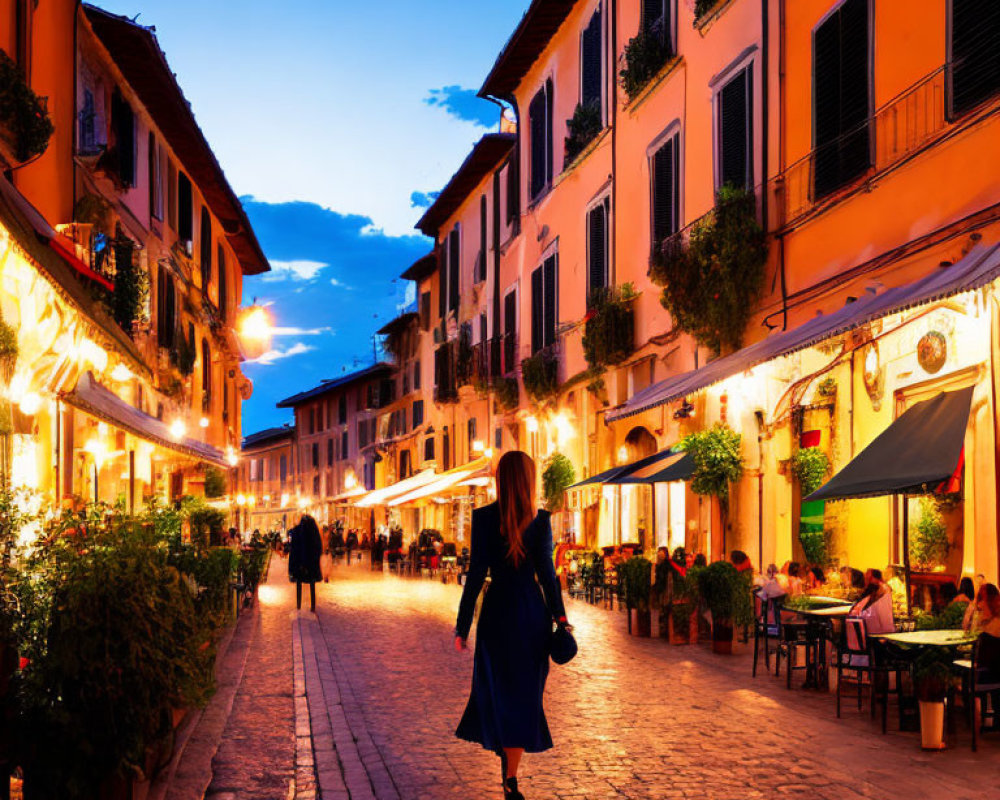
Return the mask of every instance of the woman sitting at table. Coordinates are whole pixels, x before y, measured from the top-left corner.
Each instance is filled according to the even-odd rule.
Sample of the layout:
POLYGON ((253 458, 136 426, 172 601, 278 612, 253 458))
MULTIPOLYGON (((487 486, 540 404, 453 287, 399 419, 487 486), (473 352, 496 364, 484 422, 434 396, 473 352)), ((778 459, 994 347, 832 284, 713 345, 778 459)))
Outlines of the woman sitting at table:
POLYGON ((789 596, 798 596, 804 593, 803 581, 800 576, 801 572, 801 565, 797 562, 790 562, 787 567, 787 587, 789 596))
POLYGON ((866 629, 869 635, 895 632, 892 602, 892 596, 888 587, 884 585, 881 571, 877 569, 869 569, 865 575, 865 588, 860 598, 852 607, 849 613, 850 617, 858 617, 864 620, 866 629))
POLYGON ((961 579, 958 588, 958 593, 954 599, 954 602, 963 602, 972 604, 976 595, 976 591, 972 579, 966 576, 961 579))
POLYGON ((984 583, 977 594, 975 602, 969 604, 963 623, 963 629, 977 634, 985 632, 993 636, 1000 637, 1000 592, 994 584, 984 583))

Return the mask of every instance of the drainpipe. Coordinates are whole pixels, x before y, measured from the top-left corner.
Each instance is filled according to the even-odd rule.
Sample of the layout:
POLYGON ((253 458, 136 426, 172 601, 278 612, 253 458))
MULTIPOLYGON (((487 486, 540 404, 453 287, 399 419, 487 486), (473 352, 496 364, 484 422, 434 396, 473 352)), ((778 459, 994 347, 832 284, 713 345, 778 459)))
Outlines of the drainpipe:
POLYGON ((767 190, 769 177, 768 173, 769 157, 769 83, 770 79, 769 60, 769 5, 772 0, 761 0, 761 17, 762 33, 761 42, 763 69, 762 92, 762 170, 763 192, 761 207, 762 228, 766 234, 768 228, 768 194, 767 190))
POLYGON ((758 489, 758 571, 763 573, 763 504, 764 498, 763 477, 764 465, 763 444, 765 424, 763 411, 758 410, 754 412, 758 430, 757 440, 758 444, 758 473, 757 477, 758 489))
POLYGON ((779 0, 779 63, 778 67, 779 83, 779 173, 782 177, 781 186, 781 196, 777 204, 778 212, 777 236, 779 277, 782 303, 782 330, 788 330, 788 297, 785 260, 784 229, 786 221, 785 215, 787 198, 787 188, 784 184, 784 176, 786 168, 786 100, 785 86, 786 54, 785 20, 786 0, 779 0))
POLYGON ((611 56, 609 60, 609 74, 606 80, 610 79, 608 100, 611 110, 611 143, 612 155, 611 178, 611 205, 610 226, 611 240, 610 245, 609 284, 616 285, 617 242, 617 182, 616 178, 617 160, 617 116, 618 112, 617 91, 617 24, 618 4, 617 0, 611 0, 611 56))

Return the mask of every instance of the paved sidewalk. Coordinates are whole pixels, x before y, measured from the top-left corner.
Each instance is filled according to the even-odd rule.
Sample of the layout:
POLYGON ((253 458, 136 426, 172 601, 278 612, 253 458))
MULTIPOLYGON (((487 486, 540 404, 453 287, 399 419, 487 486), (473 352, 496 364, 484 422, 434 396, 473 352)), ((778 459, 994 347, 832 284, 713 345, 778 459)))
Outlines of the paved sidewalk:
MULTIPOLYGON (((568 607, 582 651, 568 667, 553 667, 545 700, 556 749, 524 759, 522 788, 528 798, 571 800, 619 798, 809 798, 813 800, 977 798, 1000 797, 1000 738, 991 735, 978 754, 971 754, 964 729, 957 747, 942 753, 922 753, 917 734, 892 732, 885 737, 867 715, 846 709, 842 721, 835 718, 832 696, 785 688, 784 677, 751 676, 747 657, 720 658, 699 647, 672 647, 659 640, 643 640, 626 635, 624 615, 574 602, 568 607)), ((456 740, 452 733, 466 701, 472 658, 452 652, 452 629, 459 588, 425 580, 385 577, 354 567, 338 569, 330 584, 319 586, 319 620, 301 621, 309 705, 316 743, 321 797, 417 800, 499 797, 497 758, 473 745, 456 740), (337 754, 342 770, 324 768, 323 752, 337 754), (321 697, 329 716, 329 730, 318 711, 321 697), (369 781, 361 779, 359 760, 369 781)))

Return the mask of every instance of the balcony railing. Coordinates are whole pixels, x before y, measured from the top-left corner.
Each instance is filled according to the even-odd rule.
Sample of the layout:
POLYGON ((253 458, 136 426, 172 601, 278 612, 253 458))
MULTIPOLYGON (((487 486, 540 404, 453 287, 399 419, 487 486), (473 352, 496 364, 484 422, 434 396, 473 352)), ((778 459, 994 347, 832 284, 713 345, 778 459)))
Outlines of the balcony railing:
POLYGON ((791 165, 774 182, 784 194, 784 224, 792 224, 835 195, 838 190, 853 183, 863 176, 873 176, 888 170, 930 142, 948 126, 949 122, 947 111, 948 99, 947 83, 949 68, 943 65, 886 103, 860 124, 831 142, 825 143, 791 165))

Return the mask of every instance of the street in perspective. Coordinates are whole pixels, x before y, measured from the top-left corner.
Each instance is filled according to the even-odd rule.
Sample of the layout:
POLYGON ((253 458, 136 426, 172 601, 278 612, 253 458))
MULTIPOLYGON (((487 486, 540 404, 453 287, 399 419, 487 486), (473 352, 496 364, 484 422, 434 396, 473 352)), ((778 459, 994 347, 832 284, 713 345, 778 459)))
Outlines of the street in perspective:
POLYGON ((446 0, 382 4, 170 0, 0 0, 0 800, 665 800, 669 799, 1000 800, 1000 3, 995 0, 446 0))

